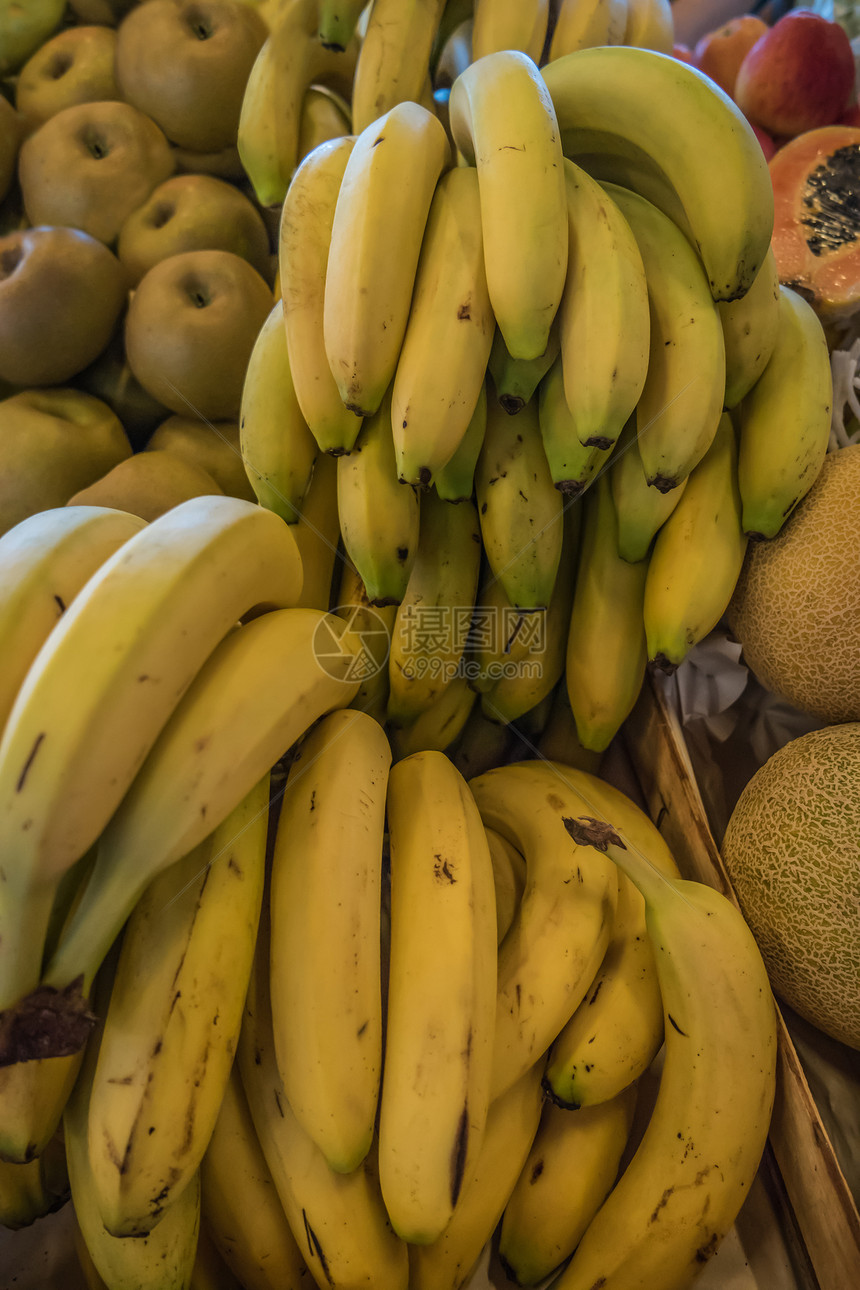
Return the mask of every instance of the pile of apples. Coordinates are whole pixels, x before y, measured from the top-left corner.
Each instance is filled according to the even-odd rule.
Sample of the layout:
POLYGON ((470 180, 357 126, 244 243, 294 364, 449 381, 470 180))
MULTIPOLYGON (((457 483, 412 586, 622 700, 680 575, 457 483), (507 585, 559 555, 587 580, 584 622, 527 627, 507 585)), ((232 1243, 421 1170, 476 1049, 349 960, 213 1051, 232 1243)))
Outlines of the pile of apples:
POLYGON ((769 160, 786 142, 807 131, 834 124, 860 125, 860 114, 855 87, 855 58, 844 27, 810 10, 796 7, 769 26, 756 14, 744 13, 704 34, 692 49, 682 44, 675 44, 674 54, 702 70, 730 95, 752 125, 769 160))
POLYGON ((122 505, 122 479, 96 499, 85 492, 116 468, 127 473, 133 456, 137 480, 157 511, 197 491, 235 492, 253 499, 238 451, 238 419, 245 369, 255 339, 272 306, 276 262, 274 217, 255 202, 236 148, 241 103, 251 66, 269 31, 262 9, 249 0, 60 0, 0 1, 0 533, 34 511, 74 499, 122 505), (154 451, 170 446, 169 461, 154 451))

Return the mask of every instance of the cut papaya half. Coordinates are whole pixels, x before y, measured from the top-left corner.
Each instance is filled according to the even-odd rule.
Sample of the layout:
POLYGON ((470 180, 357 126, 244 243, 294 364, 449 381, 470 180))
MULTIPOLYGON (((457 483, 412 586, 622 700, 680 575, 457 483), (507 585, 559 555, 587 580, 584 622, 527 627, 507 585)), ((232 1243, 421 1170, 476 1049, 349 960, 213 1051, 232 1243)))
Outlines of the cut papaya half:
POLYGON ((780 281, 805 297, 826 325, 846 320, 860 308, 860 127, 835 125, 814 129, 795 137, 778 150, 769 164, 775 202, 773 245, 780 281))

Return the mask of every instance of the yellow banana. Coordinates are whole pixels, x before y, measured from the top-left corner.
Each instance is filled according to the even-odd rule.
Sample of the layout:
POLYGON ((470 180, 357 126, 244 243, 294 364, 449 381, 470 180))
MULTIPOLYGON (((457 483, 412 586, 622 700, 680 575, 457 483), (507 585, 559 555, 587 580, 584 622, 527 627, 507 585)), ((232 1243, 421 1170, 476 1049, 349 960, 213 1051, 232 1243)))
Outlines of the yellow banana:
POLYGON ((406 327, 421 244, 436 183, 450 159, 450 146, 443 126, 433 114, 415 102, 399 103, 359 133, 347 161, 334 214, 325 283, 324 308, 324 341, 329 364, 344 405, 362 417, 375 413, 393 379, 406 327))
POLYGON ((334 91, 321 85, 310 85, 306 90, 302 104, 297 152, 297 166, 322 143, 350 135, 352 130, 350 104, 334 91))
POLYGON ((477 173, 473 167, 456 167, 442 176, 433 195, 416 274, 414 291, 393 384, 391 412, 398 479, 426 488, 454 454, 469 427, 482 392, 495 324, 485 276, 477 173))
POLYGON ((395 617, 388 664, 389 676, 388 718, 396 724, 407 724, 431 706, 459 674, 468 638, 477 590, 481 553, 480 530, 475 504, 469 500, 456 505, 440 500, 433 490, 423 495, 421 502, 421 524, 417 555, 402 602, 395 617))
POLYGON ((372 607, 365 585, 350 560, 344 557, 340 567, 340 579, 337 592, 334 596, 334 612, 347 621, 347 632, 360 641, 364 652, 365 665, 359 677, 359 688, 350 706, 374 718, 381 724, 385 724, 389 689, 387 664, 396 611, 396 605, 372 607))
POLYGON ((735 432, 728 413, 724 413, 711 448, 689 476, 683 496, 658 533, 648 563, 644 594, 643 615, 649 660, 670 672, 687 656, 689 650, 713 629, 725 613, 741 571, 748 540, 742 529, 735 432))
POLYGON ((552 61, 576 50, 601 45, 615 45, 623 43, 627 24, 628 0, 560 0, 549 51, 548 61, 552 61))
POLYGON ((505 762, 508 758, 513 741, 513 732, 510 727, 490 720, 484 716, 479 705, 473 705, 459 737, 447 751, 458 770, 468 779, 505 762))
POLYGON ((608 183, 605 189, 620 207, 638 242, 647 276, 651 319, 649 359, 646 380, 636 408, 638 444, 648 483, 664 492, 677 486, 703 457, 716 432, 724 402, 725 384, 725 346, 721 324, 700 260, 686 238, 670 218, 640 195, 608 183))
POLYGON ((726 383, 724 403, 727 408, 735 408, 754 385, 763 371, 774 349, 779 327, 779 301, 780 295, 779 276, 772 246, 749 289, 740 299, 729 302, 719 302, 717 307, 723 331, 726 355, 726 383))
POLYGON ((319 19, 318 28, 319 39, 325 47, 339 50, 345 49, 353 38, 360 15, 367 5, 368 0, 318 0, 319 19))
POLYGON ((601 475, 585 498, 574 599, 567 642, 565 678, 569 700, 579 739, 584 748, 604 752, 631 710, 640 692, 647 660, 643 611, 648 560, 631 563, 621 557, 618 547, 618 526, 609 476, 601 475))
POLYGON ((491 303, 507 348, 514 359, 533 360, 546 352, 551 326, 561 299, 567 266, 568 240, 561 146, 555 113, 535 63, 529 55, 508 47, 480 58, 473 49, 474 62, 454 81, 448 102, 449 126, 457 151, 478 171, 486 273, 491 303))
POLYGON ((493 828, 485 828, 492 863, 496 899, 497 939, 500 944, 511 925, 525 890, 526 874, 526 861, 517 848, 493 828))
POLYGON ((557 686, 553 695, 547 721, 532 751, 545 759, 573 767, 597 775, 603 755, 584 747, 580 742, 567 691, 566 681, 562 679, 557 686))
POLYGON ((559 1290, 582 1290, 600 1283, 607 1290, 658 1284, 666 1290, 680 1290, 691 1285, 736 1219, 760 1163, 769 1127, 774 1095, 777 1039, 774 1001, 760 952, 739 910, 726 897, 701 882, 665 879, 610 809, 597 819, 571 820, 565 824, 580 846, 590 839, 640 888, 646 904, 646 924, 655 954, 664 1010, 665 1054, 657 1100, 635 1154, 585 1232, 570 1262, 555 1284, 559 1290))
POLYGON ((456 503, 467 500, 473 496, 475 469, 485 435, 487 411, 487 384, 483 381, 471 419, 452 456, 435 474, 435 486, 438 497, 449 502, 456 503))
POLYGON ((478 696, 465 677, 458 674, 431 704, 412 721, 403 725, 389 725, 389 735, 395 759, 400 760, 416 752, 432 750, 443 752, 448 752, 463 730, 475 705, 478 696))
POLYGON ((575 499, 586 489, 605 466, 613 452, 615 441, 604 447, 597 445, 584 445, 579 438, 577 421, 571 413, 565 394, 564 359, 560 353, 538 387, 538 416, 542 443, 553 483, 568 498, 575 499))
POLYGON ((326 454, 317 459, 311 481, 301 503, 297 522, 292 529, 302 562, 303 574, 302 591, 296 602, 297 607, 325 610, 329 609, 337 565, 342 557, 338 547, 340 535, 340 523, 337 505, 337 465, 335 460, 326 454))
POLYGON ((274 845, 271 879, 271 1000, 276 1058, 284 1088, 295 1116, 335 1170, 349 1173, 367 1156, 373 1136, 382 1064, 382 1018, 380 944, 380 911, 385 801, 391 750, 382 727, 372 718, 356 710, 340 710, 324 718, 300 745, 287 778, 274 845))
POLYGON ((503 411, 493 391, 489 392, 485 438, 475 472, 475 492, 485 553, 491 569, 513 607, 524 610, 547 608, 557 578, 563 539, 563 497, 553 485, 540 431, 537 402, 534 398, 513 418, 503 411))
POLYGON ((697 69, 668 55, 624 45, 578 50, 548 63, 542 72, 556 111, 565 155, 572 157, 588 153, 630 155, 643 162, 647 172, 661 171, 671 198, 669 215, 680 205, 703 263, 714 300, 731 300, 743 295, 753 280, 767 253, 773 226, 773 194, 767 162, 749 123, 729 96, 697 69))
POLYGON ((416 753, 394 765, 389 776, 388 815, 390 852, 391 936, 385 1058, 379 1116, 379 1169, 382 1194, 395 1231, 412 1243, 426 1245, 438 1237, 453 1214, 464 1181, 480 1150, 490 1098, 490 1077, 496 974, 496 921, 490 853, 477 808, 462 776, 441 752, 416 753))
POLYGON ((40 1156, 25 1163, 0 1161, 0 1228, 19 1230, 30 1225, 38 1219, 61 1208, 67 1202, 69 1194, 64 1145, 61 1136, 55 1136, 40 1156))
POLYGON ((648 484, 639 448, 636 417, 632 416, 623 429, 610 465, 609 476, 618 529, 617 538, 619 556, 628 562, 635 563, 645 560, 649 555, 655 535, 674 510, 687 484, 687 477, 676 487, 664 492, 648 484))
POLYGON ((668 55, 672 55, 674 39, 674 22, 671 7, 671 0, 627 0, 627 16, 623 38, 618 44, 658 51, 668 55))
MULTIPOLYGON (((248 363, 242 393, 239 426, 240 449, 249 481, 260 504, 278 515, 289 525, 297 522, 302 502, 309 485, 320 449, 305 420, 297 397, 284 328, 285 311, 282 299, 275 302, 255 341, 248 363)), ((287 288, 282 277, 282 289, 287 288)))
POLYGON ((505 411, 514 416, 534 395, 542 379, 555 361, 559 353, 560 344, 559 331, 559 314, 557 314, 551 327, 545 352, 536 359, 529 361, 514 359, 509 354, 500 331, 496 328, 488 363, 488 367, 498 399, 505 411))
POLYGON ((631 1131, 636 1097, 636 1086, 629 1086, 608 1101, 576 1111, 562 1109, 548 1100, 544 1102, 540 1122, 527 1159, 506 1204, 500 1227, 499 1256, 509 1278, 518 1286, 537 1286, 565 1262, 577 1245, 585 1229, 614 1184, 631 1131))
POLYGON ((364 583, 372 605, 400 604, 405 592, 418 549, 420 505, 417 492, 409 485, 401 484, 397 477, 391 423, 391 401, 389 392, 375 414, 365 419, 353 452, 337 459, 337 502, 344 548, 364 583))
POLYGON ((766 539, 775 536, 800 500, 805 496, 819 473, 828 446, 833 395, 827 344, 823 328, 811 306, 793 289, 780 285, 778 329, 774 348, 765 369, 740 404, 738 473, 744 533, 766 539))
POLYGON ((352 99, 353 128, 357 134, 399 103, 408 100, 420 101, 429 70, 431 55, 446 0, 373 0, 356 67, 352 99))
POLYGON ((550 11, 550 0, 475 0, 474 7, 472 46, 473 61, 493 52, 514 50, 524 52, 536 63, 540 61, 547 33, 550 11))
POLYGON ((302 415, 320 450, 337 454, 351 450, 361 427, 361 418, 345 407, 328 363, 324 342, 323 317, 327 265, 335 207, 346 164, 355 140, 349 135, 320 145, 299 164, 284 200, 279 227, 278 255, 289 366, 295 394, 302 415))

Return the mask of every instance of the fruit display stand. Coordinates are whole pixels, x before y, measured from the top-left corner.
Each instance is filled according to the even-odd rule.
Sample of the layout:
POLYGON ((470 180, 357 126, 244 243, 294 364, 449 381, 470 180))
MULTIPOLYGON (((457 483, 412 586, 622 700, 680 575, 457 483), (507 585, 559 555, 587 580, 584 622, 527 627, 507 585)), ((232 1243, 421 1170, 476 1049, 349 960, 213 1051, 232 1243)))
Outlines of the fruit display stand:
MULTIPOLYGON (((737 661, 738 648, 718 631, 699 648, 712 651, 708 665, 694 678, 695 654, 679 679, 650 673, 622 735, 649 813, 668 842, 685 876, 704 881, 735 899, 717 844, 729 813, 744 783, 774 747, 812 724, 762 691, 737 661), (750 728, 758 719, 759 759, 753 758, 750 728), (773 707, 768 733, 762 738, 763 711, 773 707)), ((759 1173, 781 1213, 781 1226, 800 1265, 809 1260, 801 1276, 822 1290, 839 1290, 860 1284, 860 1229, 857 1120, 860 1103, 860 1073, 856 1054, 832 1041, 781 1005, 779 1009, 777 1091, 768 1148, 759 1173)))

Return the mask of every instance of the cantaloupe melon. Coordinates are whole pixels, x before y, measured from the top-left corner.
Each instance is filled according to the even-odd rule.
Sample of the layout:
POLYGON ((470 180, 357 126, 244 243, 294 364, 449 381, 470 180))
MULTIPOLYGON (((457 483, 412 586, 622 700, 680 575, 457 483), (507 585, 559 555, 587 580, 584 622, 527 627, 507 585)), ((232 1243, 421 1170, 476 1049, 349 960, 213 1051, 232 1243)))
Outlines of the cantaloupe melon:
POLYGON ((747 783, 730 818, 721 851, 741 907, 762 953, 775 994, 819 1029, 855 1049, 860 1049, 860 732, 860 722, 824 727, 795 738, 776 752, 747 783))
POLYGON ((750 544, 727 614, 728 625, 743 648, 743 660, 766 688, 824 722, 860 721, 860 443, 827 454, 818 479, 775 538, 750 544))

